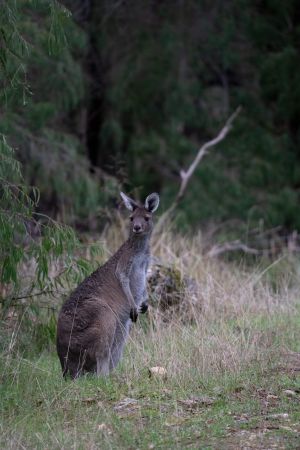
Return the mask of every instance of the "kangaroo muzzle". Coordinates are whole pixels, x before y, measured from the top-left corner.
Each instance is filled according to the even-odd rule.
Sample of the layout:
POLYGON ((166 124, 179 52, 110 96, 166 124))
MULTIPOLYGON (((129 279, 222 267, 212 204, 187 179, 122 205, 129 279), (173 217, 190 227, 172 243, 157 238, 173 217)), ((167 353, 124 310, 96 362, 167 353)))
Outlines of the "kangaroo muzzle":
POLYGON ((133 228, 133 232, 137 234, 142 232, 142 226, 138 224, 135 224, 133 228))

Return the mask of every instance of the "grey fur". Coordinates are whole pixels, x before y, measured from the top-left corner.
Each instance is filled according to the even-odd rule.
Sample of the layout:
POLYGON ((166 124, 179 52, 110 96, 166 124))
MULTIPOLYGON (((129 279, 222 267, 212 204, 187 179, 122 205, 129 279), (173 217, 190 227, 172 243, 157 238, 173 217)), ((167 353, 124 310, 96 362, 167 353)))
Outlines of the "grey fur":
POLYGON ((98 375, 108 375, 110 371, 116 367, 122 355, 124 347, 131 325, 131 317, 136 318, 138 313, 147 311, 146 272, 149 264, 150 252, 149 244, 153 226, 152 211, 157 208, 159 200, 158 194, 152 194, 146 198, 145 207, 139 204, 122 193, 122 197, 127 208, 132 211, 129 238, 110 259, 82 282, 63 305, 59 314, 57 330, 57 350, 64 376, 69 373, 71 377, 75 378, 86 372, 94 372, 98 375), (150 198, 150 203, 146 201, 150 198))

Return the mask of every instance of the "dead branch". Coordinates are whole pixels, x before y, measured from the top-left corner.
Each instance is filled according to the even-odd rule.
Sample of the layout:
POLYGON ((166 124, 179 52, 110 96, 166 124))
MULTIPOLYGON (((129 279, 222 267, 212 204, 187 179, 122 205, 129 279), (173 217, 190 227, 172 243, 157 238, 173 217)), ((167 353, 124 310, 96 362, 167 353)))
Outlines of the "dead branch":
POLYGON ((218 135, 213 139, 207 142, 199 148, 198 152, 195 158, 192 162, 187 170, 181 170, 180 173, 181 183, 177 194, 172 204, 171 205, 160 218, 157 225, 157 229, 161 229, 159 225, 161 225, 167 220, 178 204, 182 199, 192 176, 200 162, 207 153, 210 148, 213 147, 222 141, 227 135, 231 129, 233 123, 236 118, 241 110, 240 105, 233 114, 229 117, 224 126, 220 131, 218 135))
MULTIPOLYGON (((265 242, 267 241, 260 242, 252 243, 252 247, 246 244, 239 240, 229 241, 222 244, 217 244, 211 247, 205 254, 209 257, 215 257, 226 252, 240 251, 246 254, 249 254, 269 257, 273 257, 276 255, 283 254, 286 250, 290 254, 299 252, 300 248, 298 236, 298 232, 294 231, 291 235, 285 236, 276 236, 275 241, 265 242)), ((273 233, 276 228, 270 230, 266 230, 261 234, 264 236, 268 236, 269 234, 273 233)), ((278 226, 277 229, 281 229, 278 226)), ((261 238, 261 235, 257 237, 261 238)))
POLYGON ((235 112, 231 115, 217 136, 213 139, 205 143, 198 151, 197 155, 189 167, 187 171, 182 170, 180 171, 181 183, 180 188, 175 199, 175 203, 178 203, 183 197, 190 179, 198 165, 203 158, 208 152, 208 149, 216 145, 220 142, 226 137, 232 126, 233 122, 241 111, 241 107, 238 107, 235 112))
POLYGON ((260 253, 258 249, 252 248, 250 247, 238 240, 235 241, 229 242, 227 242, 219 245, 215 245, 207 252, 207 256, 210 257, 215 257, 223 253, 228 252, 237 251, 241 251, 248 254, 258 255, 260 253))
POLYGON ((45 290, 43 291, 34 293, 26 294, 25 294, 21 296, 16 297, 12 297, 9 299, 13 301, 27 299, 32 298, 43 295, 52 295, 56 293, 57 293, 57 291, 51 290, 45 290))

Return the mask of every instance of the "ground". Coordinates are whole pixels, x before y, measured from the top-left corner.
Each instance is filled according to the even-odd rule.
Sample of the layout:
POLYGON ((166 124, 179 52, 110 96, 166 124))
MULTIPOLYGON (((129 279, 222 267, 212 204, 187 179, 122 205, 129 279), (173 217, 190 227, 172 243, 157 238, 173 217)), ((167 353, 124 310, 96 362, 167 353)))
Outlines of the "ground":
MULTIPOLYGON (((7 364, 2 375, 1 400, 1 448, 12 449, 26 448, 107 449, 195 448, 200 449, 300 449, 300 355, 295 351, 287 350, 281 354, 281 360, 271 359, 265 368, 257 364, 234 373, 230 370, 222 370, 214 377, 201 377, 197 371, 188 379, 174 377, 171 373, 164 379, 149 377, 148 367, 136 366, 138 360, 129 358, 134 349, 134 342, 130 342, 122 365, 107 379, 90 376, 74 381, 63 381, 55 351, 45 352, 35 359, 2 360, 7 364)), ((300 333, 300 325, 298 321, 298 330, 294 329, 292 333, 300 333)))
POLYGON ((37 328, 39 316, 29 323, 29 334, 22 330, 18 321, 12 323, 7 342, 0 353, 0 448, 11 449, 186 449, 300 449, 300 301, 299 262, 288 255, 266 264, 260 262, 258 266, 244 267, 204 258, 197 237, 190 241, 168 235, 154 241, 155 256, 181 274, 193 280, 193 296, 183 283, 177 283, 183 290, 172 311, 160 310, 156 299, 152 299, 148 313, 140 317, 131 331, 121 364, 107 379, 89 376, 73 381, 63 379, 54 344, 51 339, 55 337, 55 317, 49 326, 37 328), (167 374, 163 377, 149 376, 149 369, 154 366, 164 367, 167 374))

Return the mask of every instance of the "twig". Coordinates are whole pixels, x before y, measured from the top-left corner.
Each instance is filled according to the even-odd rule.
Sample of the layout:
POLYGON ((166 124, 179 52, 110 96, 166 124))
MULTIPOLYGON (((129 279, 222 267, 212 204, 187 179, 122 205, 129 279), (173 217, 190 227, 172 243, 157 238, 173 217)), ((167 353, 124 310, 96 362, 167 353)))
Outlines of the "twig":
MULTIPOLYGON (((47 309, 49 312, 49 310, 56 311, 58 310, 58 308, 57 306, 49 305, 45 303, 46 304, 35 304, 34 307, 40 309, 47 309)), ((32 306, 29 303, 25 304, 19 304, 15 303, 17 304, 11 304, 10 307, 13 308, 19 308, 32 306)))
POLYGON ((31 298, 38 296, 49 294, 53 294, 57 292, 58 291, 51 290, 45 291, 43 291, 26 295, 17 297, 11 297, 10 301, 11 300, 13 301, 20 300, 31 298))

